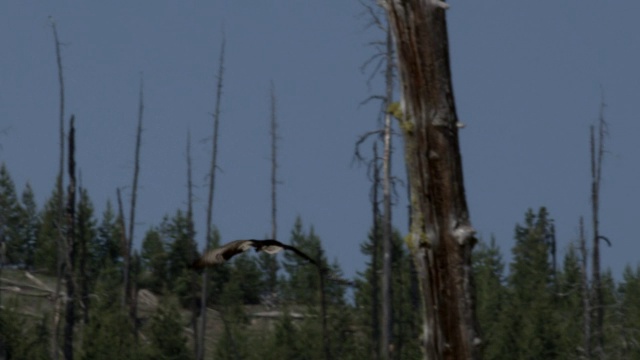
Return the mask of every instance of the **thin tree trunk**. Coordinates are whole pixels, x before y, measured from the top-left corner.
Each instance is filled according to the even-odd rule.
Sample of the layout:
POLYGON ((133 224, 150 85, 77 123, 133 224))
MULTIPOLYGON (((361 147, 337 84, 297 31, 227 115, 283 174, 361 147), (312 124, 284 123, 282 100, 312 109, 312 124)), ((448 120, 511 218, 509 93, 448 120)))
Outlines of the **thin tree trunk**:
MULTIPOLYGON (((277 106, 276 91, 272 80, 269 95, 271 101, 270 122, 269 131, 271 139, 271 239, 278 239, 278 207, 277 198, 278 176, 278 125, 277 106)), ((265 272, 268 294, 273 295, 277 292, 276 288, 278 281, 278 271, 279 267, 277 258, 264 253, 260 254, 260 264, 265 272)))
MULTIPOLYGON (((189 228, 189 237, 191 241, 195 241, 195 232, 193 216, 193 192, 192 169, 191 146, 191 134, 189 130, 187 137, 186 159, 187 163, 187 220, 189 228)), ((200 344, 198 342, 199 338, 198 317, 199 313, 198 300, 197 296, 194 296, 191 302, 191 310, 192 314, 190 324, 195 337, 194 346, 195 356, 199 355, 198 354, 200 344)), ((193 294, 197 294, 198 281, 198 277, 196 273, 192 272, 191 278, 193 294)))
POLYGON ((582 217, 580 217, 579 224, 579 242, 581 257, 581 265, 580 269, 581 281, 581 289, 583 309, 583 353, 585 359, 591 359, 591 316, 590 295, 587 271, 588 254, 586 246, 586 238, 584 228, 584 222, 582 217))
POLYGON ((447 4, 438 0, 386 0, 384 4, 395 37, 403 92, 403 104, 398 114, 403 131, 412 195, 412 226, 409 243, 417 269, 423 304, 423 334, 422 343, 425 359, 477 359, 481 357, 479 336, 476 323, 471 260, 471 252, 476 241, 469 217, 465 196, 458 136, 458 124, 451 82, 445 10, 447 4))
POLYGON ((603 296, 600 272, 600 249, 599 244, 601 237, 599 227, 599 214, 600 188, 604 147, 603 141, 606 130, 606 124, 604 118, 604 101, 601 102, 597 139, 595 137, 595 129, 592 125, 590 129, 591 181, 592 179, 591 193, 593 237, 592 262, 592 281, 594 300, 592 308, 593 314, 593 352, 599 358, 604 358, 604 353, 603 319, 604 315, 603 296))
MULTIPOLYGON (((220 114, 220 108, 223 84, 225 45, 226 41, 223 36, 221 46, 217 79, 215 107, 213 117, 213 129, 212 148, 211 165, 209 175, 209 189, 207 206, 206 233, 206 238, 205 251, 207 251, 212 241, 212 224, 213 206, 215 183, 215 173, 217 166, 217 155, 218 133, 220 114)), ((203 360, 205 356, 205 350, 204 341, 206 332, 207 286, 208 272, 206 267, 202 274, 202 285, 200 311, 200 327, 199 338, 197 342, 198 351, 196 360, 203 360)))
MULTIPOLYGON (((78 275, 79 273, 80 295, 80 300, 83 317, 82 323, 85 325, 89 323, 89 280, 86 269, 86 264, 88 257, 87 240, 90 235, 84 232, 88 226, 85 222, 87 213, 85 216, 78 217, 78 226, 82 232, 78 234, 79 256, 78 264, 79 268, 78 275)), ((81 196, 83 191, 81 184, 79 188, 81 196)))
POLYGON ((56 268, 57 272, 56 289, 53 299, 54 303, 54 314, 52 320, 51 353, 53 359, 57 360, 59 356, 58 346, 60 311, 61 306, 60 301, 60 292, 63 273, 63 265, 66 249, 64 245, 65 241, 62 226, 64 222, 64 183, 63 179, 64 167, 64 155, 65 137, 64 126, 65 100, 63 68, 62 64, 60 44, 55 21, 50 17, 55 47, 56 61, 58 73, 59 93, 60 98, 59 105, 59 147, 60 151, 59 158, 59 170, 57 180, 57 189, 58 197, 57 211, 58 215, 57 220, 58 231, 57 242, 57 264, 56 268))
POLYGON ((277 203, 276 199, 277 179, 277 138, 278 140, 277 131, 276 100, 274 84, 272 80, 270 89, 271 111, 270 131, 271 139, 271 195, 272 200, 271 215, 271 223, 272 227, 271 236, 272 239, 277 239, 277 203))
POLYGON ((129 313, 131 320, 135 323, 134 313, 132 300, 131 269, 131 253, 135 224, 135 214, 139 173, 140 167, 140 156, 141 140, 143 113, 144 108, 143 95, 143 78, 140 79, 139 99, 138 116, 135 147, 134 162, 134 167, 130 208, 128 233, 125 238, 124 261, 124 295, 123 303, 129 307, 129 313))
POLYGON ((76 250, 75 227, 75 186, 76 182, 75 175, 75 140, 74 117, 72 116, 70 121, 69 138, 69 148, 68 171, 69 179, 67 199, 66 218, 66 227, 67 251, 65 269, 65 279, 67 296, 66 301, 63 352, 66 360, 73 360, 73 347, 75 316, 75 303, 76 299, 75 292, 75 254, 76 250))
POLYGON ((372 307, 371 305, 372 347, 373 359, 380 359, 381 348, 380 343, 380 290, 378 266, 380 257, 379 253, 380 237, 379 231, 380 217, 380 213, 378 204, 379 200, 378 190, 380 185, 380 171, 378 163, 378 157, 377 142, 373 143, 373 170, 372 203, 373 216, 372 253, 372 272, 371 289, 372 307))
MULTIPOLYGON (((117 194, 118 213, 117 222, 120 232, 120 242, 122 255, 124 260, 126 254, 126 250, 128 247, 126 235, 126 228, 124 216, 124 212, 122 199, 121 192, 120 188, 116 188, 117 194)), ((122 306, 124 310, 126 306, 126 285, 123 290, 125 293, 122 294, 122 306)))
MULTIPOLYGON (((384 209, 382 223, 383 258, 382 287, 382 330, 381 348, 382 359, 387 360, 391 358, 392 332, 393 321, 392 318, 392 262, 392 234, 391 223, 392 219, 391 208, 391 153, 392 149, 391 144, 391 115, 387 110, 385 113, 383 139, 384 143, 383 162, 383 207, 384 209)), ((387 25, 386 52, 386 60, 385 81, 386 85, 385 102, 385 110, 389 107, 393 99, 393 44, 392 40, 391 29, 387 25)))

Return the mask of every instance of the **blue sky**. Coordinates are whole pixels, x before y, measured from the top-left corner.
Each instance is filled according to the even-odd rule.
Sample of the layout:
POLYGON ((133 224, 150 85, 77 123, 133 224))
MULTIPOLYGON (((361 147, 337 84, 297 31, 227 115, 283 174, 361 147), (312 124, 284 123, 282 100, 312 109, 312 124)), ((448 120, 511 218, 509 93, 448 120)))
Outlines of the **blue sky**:
MULTIPOLYGON (((28 180, 41 204, 51 193, 57 169, 58 88, 53 39, 48 17, 55 18, 63 48, 67 115, 76 114, 78 163, 83 182, 100 214, 108 199, 115 200, 116 187, 129 187, 131 179, 140 72, 145 74, 145 108, 136 235, 137 243, 150 226, 159 224, 163 216, 186 206, 186 175, 185 152, 187 132, 192 132, 199 240, 204 230, 206 183, 218 56, 223 30, 227 38, 226 67, 220 131, 219 163, 213 219, 224 239, 259 238, 270 232, 269 153, 269 82, 274 81, 278 98, 280 185, 278 189, 279 237, 287 242, 296 215, 308 226, 313 225, 331 259, 337 259, 349 277, 365 266, 359 247, 371 224, 365 168, 351 165, 354 144, 359 135, 376 127, 376 106, 359 106, 360 101, 382 89, 368 89, 360 66, 374 51, 365 44, 381 36, 368 28, 358 1, 151 1, 94 2, 2 1, 0 9, 0 129, 9 129, 0 136, 0 161, 5 162, 19 190, 28 180)), ((589 217, 589 187, 588 128, 597 120, 602 90, 607 104, 605 115, 610 125, 603 176, 601 232, 612 240, 614 247, 603 250, 603 264, 619 274, 625 264, 636 265, 640 248, 635 229, 638 218, 640 176, 637 107, 640 94, 640 23, 636 20, 640 3, 632 1, 610 3, 588 0, 542 6, 534 2, 452 1, 448 19, 455 97, 460 120, 468 125, 460 134, 471 221, 484 239, 493 233, 506 256, 510 252, 515 224, 529 207, 547 206, 556 223, 561 253, 576 236, 579 216, 589 217)), ((394 214, 395 225, 404 231, 406 222, 405 201, 400 199, 394 214)), ((399 151, 394 166, 397 176, 405 176, 399 151)))

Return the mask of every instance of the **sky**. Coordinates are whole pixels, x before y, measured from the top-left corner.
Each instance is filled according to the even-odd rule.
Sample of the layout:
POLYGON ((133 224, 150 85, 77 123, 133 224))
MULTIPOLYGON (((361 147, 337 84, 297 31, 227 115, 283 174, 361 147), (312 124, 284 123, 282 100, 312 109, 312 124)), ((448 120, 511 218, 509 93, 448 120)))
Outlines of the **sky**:
MULTIPOLYGON (((19 191, 30 182, 41 207, 53 190, 58 164, 58 77, 49 15, 56 22, 62 49, 66 98, 66 117, 76 116, 77 163, 83 187, 88 190, 99 218, 108 200, 115 204, 116 188, 123 188, 126 203, 130 197, 140 78, 144 79, 144 113, 135 242, 139 244, 146 231, 186 205, 186 140, 191 132, 198 242, 202 248, 204 229, 216 79, 221 40, 227 39, 213 220, 224 241, 242 238, 262 238, 271 233, 269 94, 271 80, 276 88, 278 125, 278 238, 287 242, 296 217, 300 216, 306 229, 313 227, 331 260, 337 260, 349 278, 365 268, 366 259, 359 251, 371 225, 367 168, 353 164, 354 144, 360 135, 376 128, 378 105, 360 105, 365 98, 382 92, 380 80, 367 85, 368 74, 359 67, 375 52, 367 43, 383 38, 381 33, 368 27, 359 1, 226 0, 210 1, 7 1, 0 2, 0 162, 5 163, 19 191)), ((597 122, 602 99, 606 104, 604 115, 609 124, 601 197, 601 231, 614 245, 602 250, 602 263, 618 278, 627 264, 637 266, 640 249, 637 232, 640 176, 637 107, 640 97, 640 24, 637 20, 640 4, 636 1, 603 2, 592 0, 554 3, 552 7, 533 2, 486 1, 451 1, 447 14, 454 92, 458 115, 466 126, 460 133, 466 191, 473 225, 484 240, 494 235, 508 262, 515 224, 522 221, 528 208, 546 206, 555 221, 561 256, 577 237, 578 217, 590 218, 589 126, 597 122)), ((395 226, 405 233, 407 222, 405 189, 400 188, 393 215, 395 226)), ((394 175, 404 178, 401 137, 395 137, 394 175)))

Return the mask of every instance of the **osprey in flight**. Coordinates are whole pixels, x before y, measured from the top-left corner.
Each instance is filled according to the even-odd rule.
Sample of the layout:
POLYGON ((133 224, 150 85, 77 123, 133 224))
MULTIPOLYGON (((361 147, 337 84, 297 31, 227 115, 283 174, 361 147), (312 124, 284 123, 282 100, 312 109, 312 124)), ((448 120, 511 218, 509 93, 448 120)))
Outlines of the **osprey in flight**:
POLYGON ((228 243, 222 246, 208 251, 198 259, 193 262, 191 267, 195 269, 200 269, 217 265, 222 264, 234 256, 250 249, 254 248, 256 252, 263 251, 269 254, 274 254, 284 250, 288 250, 292 251, 299 256, 318 266, 317 262, 307 255, 298 249, 292 246, 284 244, 274 239, 259 240, 251 239, 246 240, 236 240, 228 243))

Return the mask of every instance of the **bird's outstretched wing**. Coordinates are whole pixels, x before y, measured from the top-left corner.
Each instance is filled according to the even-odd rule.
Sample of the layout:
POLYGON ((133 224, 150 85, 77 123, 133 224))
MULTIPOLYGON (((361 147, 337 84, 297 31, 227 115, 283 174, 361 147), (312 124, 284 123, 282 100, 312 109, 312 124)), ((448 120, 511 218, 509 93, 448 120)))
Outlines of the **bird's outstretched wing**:
POLYGON ((192 263, 191 267, 195 269, 200 269, 221 264, 238 254, 246 251, 252 247, 257 251, 263 251, 270 254, 274 254, 283 250, 289 250, 293 252, 317 266, 317 262, 309 256, 295 247, 285 244, 273 239, 259 240, 249 239, 247 240, 236 240, 228 243, 220 247, 207 251, 204 255, 197 259, 192 263))
POLYGON ((232 257, 247 250, 252 247, 251 240, 235 240, 220 247, 209 250, 191 264, 191 267, 195 269, 200 269, 221 264, 226 262, 232 257))
POLYGON ((297 248, 293 246, 285 244, 273 239, 268 239, 266 240, 252 240, 257 243, 256 247, 256 251, 263 251, 270 254, 274 254, 282 250, 288 250, 293 252, 297 255, 307 260, 311 263, 317 266, 317 262, 309 256, 297 248))

